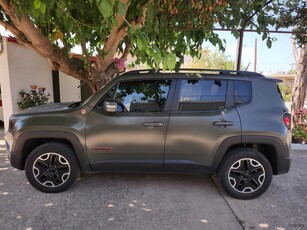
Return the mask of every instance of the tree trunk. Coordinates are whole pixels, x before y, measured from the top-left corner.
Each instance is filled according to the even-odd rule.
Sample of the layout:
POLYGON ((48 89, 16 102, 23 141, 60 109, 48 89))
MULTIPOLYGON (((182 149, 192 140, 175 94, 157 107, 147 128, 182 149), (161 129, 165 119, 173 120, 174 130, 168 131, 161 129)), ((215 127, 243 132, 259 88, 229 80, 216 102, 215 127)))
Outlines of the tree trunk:
MULTIPOLYGON (((300 50, 300 55, 298 55, 294 50, 294 54, 296 61, 296 74, 292 91, 292 101, 291 112, 294 119, 293 121, 294 125, 295 128, 297 120, 295 116, 295 113, 303 110, 305 101, 307 84, 307 45, 303 45, 300 50)), ((293 46, 295 46, 295 44, 293 41, 293 46)))

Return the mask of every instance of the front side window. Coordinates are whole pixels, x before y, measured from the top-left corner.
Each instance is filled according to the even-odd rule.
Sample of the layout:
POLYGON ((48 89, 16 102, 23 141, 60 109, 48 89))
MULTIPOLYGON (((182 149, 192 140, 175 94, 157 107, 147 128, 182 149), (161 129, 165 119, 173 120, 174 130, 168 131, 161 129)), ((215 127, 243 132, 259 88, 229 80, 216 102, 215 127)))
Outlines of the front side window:
POLYGON ((118 86, 115 93, 114 98, 120 105, 124 106, 125 111, 134 112, 158 112, 163 111, 165 106, 170 86, 170 80, 138 80, 140 81, 135 81, 121 82, 118 86))
POLYGON ((226 93, 227 85, 227 81, 223 80, 182 80, 181 83, 179 99, 179 106, 178 111, 202 111, 219 110, 225 108, 226 93))

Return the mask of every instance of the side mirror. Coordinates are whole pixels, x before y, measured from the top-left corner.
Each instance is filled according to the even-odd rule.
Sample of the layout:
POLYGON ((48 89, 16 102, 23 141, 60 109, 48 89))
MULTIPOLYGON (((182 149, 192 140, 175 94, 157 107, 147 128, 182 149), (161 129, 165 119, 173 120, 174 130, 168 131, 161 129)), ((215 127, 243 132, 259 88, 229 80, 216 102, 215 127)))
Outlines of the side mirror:
POLYGON ((103 107, 106 112, 114 113, 117 112, 117 108, 118 104, 116 101, 106 101, 105 100, 104 105, 103 107))

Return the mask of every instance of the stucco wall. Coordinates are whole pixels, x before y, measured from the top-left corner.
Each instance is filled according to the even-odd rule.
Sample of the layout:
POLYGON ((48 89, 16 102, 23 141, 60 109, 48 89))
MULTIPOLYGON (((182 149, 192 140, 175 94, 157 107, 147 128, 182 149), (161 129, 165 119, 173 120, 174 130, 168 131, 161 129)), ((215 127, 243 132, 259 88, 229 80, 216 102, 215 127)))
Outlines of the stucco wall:
POLYGON ((8 119, 11 114, 19 111, 17 103, 21 99, 18 93, 22 89, 27 92, 30 90, 30 85, 33 84, 37 85, 40 87, 45 87, 47 92, 51 94, 50 98, 50 102, 54 101, 53 100, 52 72, 47 59, 40 56, 31 50, 24 47, 13 42, 10 42, 4 39, 4 50, 0 57, 0 78, 3 106, 4 119, 5 127, 7 127, 8 119))
POLYGON ((60 85, 60 94, 61 102, 72 102, 81 101, 81 92, 80 88, 78 88, 80 85, 80 80, 78 80, 61 72, 59 73, 60 85))
POLYGON ((12 106, 10 106, 11 102, 11 98, 10 94, 11 92, 10 88, 10 83, 7 79, 7 76, 9 76, 9 70, 8 59, 7 48, 6 44, 7 42, 5 38, 3 41, 3 51, 0 55, 0 83, 1 89, 2 105, 3 111, 2 109, 3 115, 2 115, 4 119, 4 123, 7 124, 8 120, 8 115, 13 113, 12 106))
MULTIPOLYGON (((52 72, 47 59, 37 54, 33 51, 18 44, 4 39, 3 42, 3 51, 0 55, 0 77, 1 93, 3 105, 3 111, 5 128, 7 128, 10 115, 19 111, 17 102, 21 100, 19 93, 22 89, 27 92, 30 90, 30 85, 35 85, 46 88, 46 92, 50 93, 49 102, 53 102, 53 91, 52 72)), ((61 102, 81 101, 81 89, 77 87, 80 85, 80 81, 64 74, 60 72, 59 75, 60 90, 61 102)))
MULTIPOLYGON (((45 87, 47 92, 51 93, 50 99, 51 103, 53 99, 52 71, 46 58, 43 58, 31 50, 12 42, 8 42, 8 60, 10 76, 11 87, 12 97, 13 101, 19 101, 20 99, 18 93, 22 88, 26 91, 30 91, 30 84, 38 85, 38 87, 45 87)), ((18 111, 18 107, 16 103, 13 103, 13 108, 14 112, 18 111)))

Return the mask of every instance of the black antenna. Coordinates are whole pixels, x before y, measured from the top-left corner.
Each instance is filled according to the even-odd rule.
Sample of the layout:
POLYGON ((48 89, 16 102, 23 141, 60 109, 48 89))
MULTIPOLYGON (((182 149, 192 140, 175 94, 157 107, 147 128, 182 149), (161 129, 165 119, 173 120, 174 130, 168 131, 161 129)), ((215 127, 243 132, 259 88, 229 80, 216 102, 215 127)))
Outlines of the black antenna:
POLYGON ((246 72, 249 67, 250 65, 250 62, 249 62, 245 70, 246 72))

